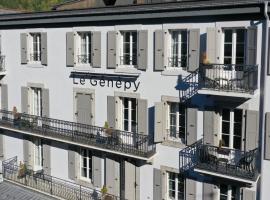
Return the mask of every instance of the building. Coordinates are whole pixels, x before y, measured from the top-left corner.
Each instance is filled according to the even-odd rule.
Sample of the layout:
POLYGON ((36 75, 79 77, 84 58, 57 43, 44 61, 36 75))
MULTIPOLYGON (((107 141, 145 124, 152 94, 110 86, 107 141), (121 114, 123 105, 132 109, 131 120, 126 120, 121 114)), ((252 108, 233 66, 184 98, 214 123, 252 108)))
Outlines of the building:
POLYGON ((269 102, 270 94, 268 89, 270 69, 268 60, 269 22, 268 14, 269 10, 268 2, 259 0, 208 0, 204 1, 169 2, 141 5, 106 7, 89 9, 1 15, 0 19, 1 49, 1 83, 0 154, 3 161, 3 175, 5 179, 65 199, 98 199, 102 192, 107 192, 109 199, 151 200, 170 199, 201 200, 267 200, 269 195, 268 188, 270 177, 268 170, 270 166, 270 106, 269 102))

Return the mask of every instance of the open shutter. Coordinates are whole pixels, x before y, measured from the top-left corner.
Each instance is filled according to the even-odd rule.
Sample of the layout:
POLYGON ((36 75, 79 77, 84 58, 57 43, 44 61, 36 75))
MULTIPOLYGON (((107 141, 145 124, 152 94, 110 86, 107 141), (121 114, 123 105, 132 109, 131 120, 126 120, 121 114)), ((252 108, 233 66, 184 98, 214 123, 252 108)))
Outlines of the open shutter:
POLYGON ((162 200, 162 174, 161 170, 157 169, 154 168, 153 173, 153 199, 158 200, 162 200))
POLYGON ((116 104, 115 106, 116 102, 115 103, 116 99, 114 96, 108 96, 107 99, 107 119, 109 126, 109 127, 114 128, 116 127, 116 104))
POLYGON ((186 194, 186 200, 196 200, 196 189, 197 189, 196 185, 196 181, 188 178, 186 178, 185 180, 186 188, 185 186, 186 190, 185 192, 186 194))
POLYGON ((138 63, 138 69, 141 70, 145 70, 147 69, 148 59, 148 31, 146 30, 142 30, 138 31, 138 63))
POLYGON ((136 167, 136 180, 135 185, 136 189, 135 187, 136 191, 136 200, 140 200, 140 180, 141 182, 140 173, 140 167, 136 167))
POLYGON ((132 163, 125 161, 125 168, 124 166, 125 172, 125 199, 131 200, 135 200, 136 196, 136 166, 132 163))
POLYGON ((28 61, 27 54, 28 56, 27 47, 28 49, 27 45, 28 47, 27 43, 28 35, 27 33, 21 33, 20 37, 21 47, 21 64, 27 64, 28 61))
POLYGON ((117 64, 116 62, 117 58, 116 60, 117 41, 117 32, 115 31, 109 31, 108 33, 107 50, 107 68, 111 69, 115 69, 117 64))
POLYGON ((266 113, 265 126, 265 150, 264 154, 265 152, 265 159, 270 160, 270 113, 268 113, 270 112, 266 113))
POLYGON ((92 158, 92 164, 93 168, 92 166, 93 185, 96 187, 101 188, 102 186, 102 176, 101 172, 102 168, 102 159, 98 157, 94 156, 92 158))
POLYGON ((259 133, 259 112, 257 111, 247 110, 246 113, 246 130, 245 147, 246 151, 254 150, 254 149, 258 147, 259 133))
POLYGON ((247 31, 247 35, 246 58, 246 64, 249 65, 256 65, 256 61, 257 47, 257 27, 251 26, 253 27, 248 27, 247 31))
POLYGON ((75 61, 75 47, 74 40, 75 36, 73 32, 68 32, 66 35, 66 63, 67 67, 74 67, 75 61))
POLYGON ((4 158, 4 135, 0 134, 0 160, 3 160, 4 158))
POLYGON ((48 54, 47 49, 47 33, 41 33, 41 64, 43 65, 47 65, 47 52, 48 54))
POLYGON ((213 184, 207 183, 203 183, 203 200, 215 200, 219 198, 219 190, 217 186, 213 184))
POLYGON ((139 134, 148 135, 148 105, 147 100, 143 99, 138 99, 138 128, 138 132, 139 134))
POLYGON ((220 28, 214 27, 210 27, 212 28, 207 28, 207 48, 207 60, 211 63, 220 63, 220 48, 221 38, 222 32, 220 28))
POLYGON ((50 141, 47 141, 47 140, 43 142, 43 165, 44 173, 47 175, 51 175, 51 148, 50 141))
POLYGON ((21 87, 21 112, 24 113, 28 114, 29 113, 29 109, 28 94, 28 87, 21 87))
POLYGON ((190 145, 196 142, 197 140, 197 108, 187 108, 187 137, 186 135, 187 141, 187 145, 190 145))
POLYGON ((155 129, 154 138, 155 142, 161 142, 165 140, 166 128, 166 103, 164 102, 157 102, 159 103, 155 103, 155 129))
POLYGON ((42 92, 42 116, 50 117, 48 116, 50 116, 49 113, 50 109, 49 104, 49 89, 44 89, 43 87, 42 92))
POLYGON ((96 68, 100 68, 101 66, 101 32, 95 31, 93 32, 92 33, 92 38, 91 36, 92 42, 91 40, 92 48, 91 46, 92 50, 92 67, 96 68))
POLYGON ((119 196, 120 192, 120 163, 114 160, 107 158, 106 159, 106 185, 108 189, 108 193, 111 194, 118 196, 119 196))
POLYGON ((189 32, 189 49, 188 66, 188 70, 189 72, 193 72, 197 70, 199 68, 200 56, 200 29, 190 29, 189 32))
POLYGON ((68 154, 68 175, 69 179, 74 180, 76 179, 76 149, 75 147, 70 145, 69 147, 68 154))
POLYGON ((165 66, 164 59, 164 36, 165 32, 162 30, 157 30, 155 31, 155 35, 154 52, 155 50, 154 68, 155 71, 163 71, 165 66))
POLYGON ((219 144, 218 135, 218 131, 217 124, 218 126, 218 121, 217 119, 218 115, 215 111, 211 110, 206 110, 204 111, 203 122, 203 128, 204 134, 203 132, 204 137, 203 138, 204 144, 212 145, 216 146, 219 144))
POLYGON ((30 163, 31 159, 31 151, 32 143, 29 136, 25 135, 23 137, 23 155, 24 163, 28 165, 32 164, 30 163))
POLYGON ((5 84, 1 84, 1 109, 8 110, 8 86, 5 84))
POLYGON ((242 199, 245 200, 256 200, 256 191, 253 191, 247 188, 243 188, 242 191, 242 195, 243 195, 242 199))

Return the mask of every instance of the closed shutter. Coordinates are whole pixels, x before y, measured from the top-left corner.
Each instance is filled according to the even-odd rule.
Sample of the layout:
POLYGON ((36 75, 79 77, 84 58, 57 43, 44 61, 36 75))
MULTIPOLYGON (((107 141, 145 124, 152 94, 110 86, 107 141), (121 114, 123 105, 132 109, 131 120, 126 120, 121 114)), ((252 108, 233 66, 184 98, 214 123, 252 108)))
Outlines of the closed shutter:
POLYGON ((28 114, 29 112, 29 108, 28 95, 28 91, 29 91, 28 87, 21 87, 21 112, 24 113, 28 114))
POLYGON ((242 199, 245 200, 256 200, 256 191, 253 191, 247 188, 243 188, 242 191, 242 195, 243 195, 242 199))
POLYGON ((161 142, 165 140, 166 128, 166 103, 164 102, 157 102, 159 103, 155 103, 155 129, 154 138, 155 142, 161 142))
POLYGON ((219 190, 217 186, 213 184, 209 183, 203 183, 203 200, 215 200, 219 199, 219 190))
POLYGON ((75 115, 76 113, 77 118, 77 122, 80 123, 85 124, 92 125, 92 98, 90 94, 87 94, 80 93, 76 94, 76 107, 77 109, 75 115))
POLYGON ((47 56, 48 58, 47 53, 48 55, 47 48, 47 33, 41 33, 41 64, 43 65, 47 65, 47 56))
POLYGON ((148 105, 147 100, 143 99, 138 99, 138 132, 139 134, 148 135, 148 105))
POLYGON ((3 160, 4 156, 4 135, 2 135, 3 131, 2 129, 0 132, 0 160, 3 160))
POLYGON ((101 66, 101 32, 94 31, 96 32, 92 32, 92 38, 91 36, 92 42, 91 41, 92 46, 92 67, 96 68, 100 68, 101 66))
POLYGON ((68 175, 69 179, 74 180, 76 179, 76 147, 74 146, 69 146, 68 155, 68 175))
POLYGON ((98 157, 94 156, 92 156, 92 175, 93 185, 96 187, 101 188, 102 186, 102 176, 101 172, 102 168, 102 159, 98 157))
POLYGON ((107 158, 106 159, 106 184, 108 191, 109 194, 113 194, 114 195, 119 196, 120 192, 120 163, 114 160, 107 158))
POLYGON ((125 199, 131 200, 135 200, 136 198, 136 166, 134 164, 127 161, 125 161, 125 179, 125 199))
POLYGON ((24 163, 28 165, 31 165, 31 151, 32 143, 29 136, 24 135, 23 138, 23 155, 24 163))
POLYGON ((247 39, 246 60, 246 64, 249 65, 256 65, 257 43, 257 27, 255 27, 251 26, 253 27, 248 27, 247 32, 247 39))
POLYGON ((196 181, 188 178, 186 178, 185 180, 186 192, 185 190, 186 196, 186 200, 196 200, 196 192, 197 188, 196 185, 196 181))
POLYGON ((50 116, 49 111, 50 113, 50 108, 49 104, 50 100, 49 95, 49 89, 44 89, 43 87, 42 92, 42 116, 48 117, 50 116))
POLYGON ((200 29, 192 29, 190 30, 189 31, 189 49, 188 66, 188 70, 189 72, 193 72, 197 70, 199 68, 200 56, 200 29))
POLYGON ((162 174, 161 170, 157 169, 154 168, 153 173, 153 199, 158 200, 162 200, 162 174))
POLYGON ((138 45, 138 69, 141 70, 145 70, 147 69, 148 59, 148 31, 146 30, 140 30, 142 31, 138 31, 138 40, 139 38, 138 45))
POLYGON ((219 132, 218 127, 218 121, 217 119, 218 115, 215 111, 211 110, 206 110, 204 111, 203 122, 203 132, 204 130, 203 136, 204 134, 203 141, 204 139, 204 144, 217 146, 219 144, 218 135, 219 132))
POLYGON ((75 50, 74 52, 75 48, 74 39, 75 37, 73 32, 68 32, 66 35, 66 63, 67 67, 74 67, 75 61, 75 50))
POLYGON ((190 145, 196 142, 197 140, 197 108, 187 108, 187 129, 186 134, 187 132, 186 140, 187 138, 186 144, 189 145, 190 145))
POLYGON ((43 165, 44 173, 48 175, 51 175, 51 147, 50 149, 51 145, 50 141, 46 141, 48 140, 44 141, 43 142, 43 165))
POLYGON ((114 128, 116 127, 116 109, 115 109, 116 107, 115 102, 116 104, 115 99, 115 97, 113 96, 108 96, 107 99, 107 119, 109 126, 109 127, 114 128))
POLYGON ((211 63, 220 63, 220 48, 221 40, 222 30, 218 28, 214 27, 210 27, 212 28, 207 28, 207 48, 206 46, 207 52, 207 60, 211 63))
POLYGON ((265 126, 265 134, 266 132, 265 137, 265 159, 270 160, 270 113, 268 113, 270 112, 266 113, 265 126))
POLYGON ((27 43, 28 35, 27 33, 21 33, 20 37, 21 49, 21 64, 27 64, 28 60, 28 47, 27 43))
POLYGON ((115 31, 109 31, 108 33, 107 50, 107 68, 111 69, 115 69, 117 64, 116 62, 117 58, 116 59, 117 43, 117 32, 115 31))
POLYGON ((259 112, 257 111, 247 110, 246 113, 246 130, 245 147, 246 151, 254 150, 254 149, 258 148, 259 132, 259 112))
POLYGON ((1 84, 1 109, 8 110, 8 86, 5 84, 1 84))
POLYGON ((154 63, 154 70, 157 71, 163 71, 165 67, 164 58, 164 36, 165 32, 162 30, 157 30, 155 31, 155 35, 154 52, 155 56, 154 63))

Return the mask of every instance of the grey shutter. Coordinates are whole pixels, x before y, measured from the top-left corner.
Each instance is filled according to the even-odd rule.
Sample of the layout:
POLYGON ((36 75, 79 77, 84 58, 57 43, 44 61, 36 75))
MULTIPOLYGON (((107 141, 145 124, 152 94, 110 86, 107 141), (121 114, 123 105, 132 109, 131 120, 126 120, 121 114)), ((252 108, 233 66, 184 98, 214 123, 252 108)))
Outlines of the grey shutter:
POLYGON ((187 138, 186 144, 189 145, 190 145, 196 142, 197 140, 197 108, 187 108, 187 134, 186 138, 187 138))
POLYGON ((140 30, 138 33, 138 65, 138 69, 141 70, 145 70, 147 69, 148 59, 148 31, 146 30, 140 30))
POLYGON ((203 132, 204 137, 203 138, 204 144, 212 145, 216 146, 219 144, 218 137, 218 129, 217 127, 218 123, 217 118, 217 114, 215 111, 211 110, 206 110, 204 111, 203 122, 203 132))
POLYGON ((256 200, 256 191, 253 191, 249 189, 245 188, 243 188, 242 191, 242 195, 243 195, 242 199, 245 200, 256 200))
POLYGON ((91 36, 92 42, 91 41, 92 46, 92 67, 96 68, 100 68, 101 66, 101 32, 94 31, 96 32, 92 32, 92 38, 91 36))
POLYGON ((76 94, 76 104, 77 112, 76 110, 77 122, 79 123, 91 125, 92 123, 92 98, 90 94, 86 94, 78 93, 80 94, 76 94))
POLYGON ((155 33, 154 51, 155 56, 154 63, 154 70, 157 71, 163 71, 165 66, 164 61, 164 36, 165 32, 162 30, 156 30, 155 33))
POLYGON ((25 135, 23 137, 23 155, 24 163, 28 165, 32 164, 30 163, 31 159, 31 144, 32 142, 30 141, 30 137, 25 135))
POLYGON ((8 110, 8 86, 6 84, 2 84, 1 87, 1 109, 8 110))
POLYGON ((42 92, 42 116, 43 116, 49 117, 50 115, 49 116, 50 109, 50 105, 49 107, 50 102, 49 93, 49 89, 44 89, 43 87, 42 92))
POLYGON ((69 146, 68 155, 68 175, 69 179, 74 180, 76 179, 76 148, 73 146, 69 146))
POLYGON ((189 49, 188 66, 188 70, 189 72, 193 72, 197 70, 199 66, 200 58, 200 29, 192 29, 190 30, 189 31, 189 49))
POLYGON ((186 200, 196 200, 196 192, 197 188, 196 185, 196 181, 188 178, 186 178, 185 180, 186 188, 185 186, 186 190, 185 192, 186 194, 186 200))
POLYGON ((117 39, 117 32, 115 31, 109 31, 108 33, 107 50, 107 68, 111 69, 115 69, 117 64, 116 61, 117 39))
POLYGON ((98 157, 94 156, 92 156, 92 175, 93 185, 96 187, 101 188, 102 186, 102 173, 101 175, 102 167, 102 159, 98 157))
POLYGON ((140 176, 140 167, 136 167, 136 181, 135 185, 136 189, 136 200, 140 200, 140 179, 141 181, 140 176))
POLYGON ((75 63, 75 54, 74 37, 74 33, 72 32, 68 32, 66 35, 66 65, 69 67, 73 67, 75 63))
POLYGON ((0 159, 1 161, 4 157, 4 135, 2 135, 3 130, 1 130, 0 133, 0 159))
POLYGON ((158 200, 162 200, 162 174, 161 170, 154 168, 153 171, 153 199, 158 200))
POLYGON ((265 159, 270 160, 270 113, 268 112, 265 117, 266 118, 265 121, 265 134, 266 132, 265 137, 265 159))
POLYGON ((113 96, 108 96, 107 99, 107 119, 109 126, 109 127, 114 128, 115 128, 116 124, 116 115, 115 102, 116 104, 115 99, 115 97, 113 96))
POLYGON ((116 161, 108 158, 106 158, 106 184, 108 191, 109 194, 113 194, 114 195, 119 196, 120 192, 120 166, 119 162, 116 161))
POLYGON ((50 141, 44 141, 43 146, 43 165, 44 173, 48 175, 51 175, 51 154, 50 141))
POLYGON ((43 65, 47 65, 47 56, 48 58, 47 53, 48 53, 47 50, 47 33, 41 33, 41 64, 43 65))
POLYGON ((255 27, 251 26, 253 27, 248 27, 247 32, 247 39, 246 60, 246 64, 249 65, 256 65, 256 61, 257 47, 257 27, 255 27))
POLYGON ((245 147, 246 151, 255 150, 253 149, 258 148, 259 130, 259 112, 257 111, 247 110, 246 113, 246 130, 245 147))
POLYGON ((148 105, 147 100, 143 99, 138 99, 138 132, 139 134, 148 135, 148 105))
POLYGON ((20 37, 21 47, 21 64, 27 64, 28 60, 27 56, 28 58, 27 45, 28 47, 27 43, 28 35, 27 33, 21 33, 20 37))
POLYGON ((210 27, 212 28, 207 28, 207 53, 207 60, 211 63, 219 63, 220 59, 220 43, 221 35, 222 31, 219 28, 215 27, 210 27))
POLYGON ((164 102, 158 102, 160 103, 155 103, 155 126, 154 141, 157 142, 161 142, 165 140, 166 128, 166 114, 165 109, 166 103, 164 102))
POLYGON ((131 200, 135 200, 136 196, 136 166, 133 164, 129 162, 125 161, 124 164, 125 162, 125 199, 131 200))
POLYGON ((28 112, 29 105, 28 98, 28 87, 21 87, 21 112, 24 113, 28 114, 29 110, 28 112))
POLYGON ((217 191, 219 191, 218 187, 216 185, 208 183, 203 183, 203 200, 214 200, 218 199, 219 195, 218 196, 219 192, 217 191))

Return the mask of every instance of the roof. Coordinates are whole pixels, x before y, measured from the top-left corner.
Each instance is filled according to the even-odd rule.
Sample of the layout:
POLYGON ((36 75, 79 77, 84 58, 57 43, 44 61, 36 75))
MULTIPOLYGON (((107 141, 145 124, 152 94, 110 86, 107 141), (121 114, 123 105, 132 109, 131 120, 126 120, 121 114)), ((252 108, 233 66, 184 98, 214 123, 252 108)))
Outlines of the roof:
POLYGON ((44 195, 41 193, 36 192, 25 188, 11 183, 6 181, 2 182, 4 183, 0 183, 0 199, 3 200, 55 200, 55 198, 44 195))

